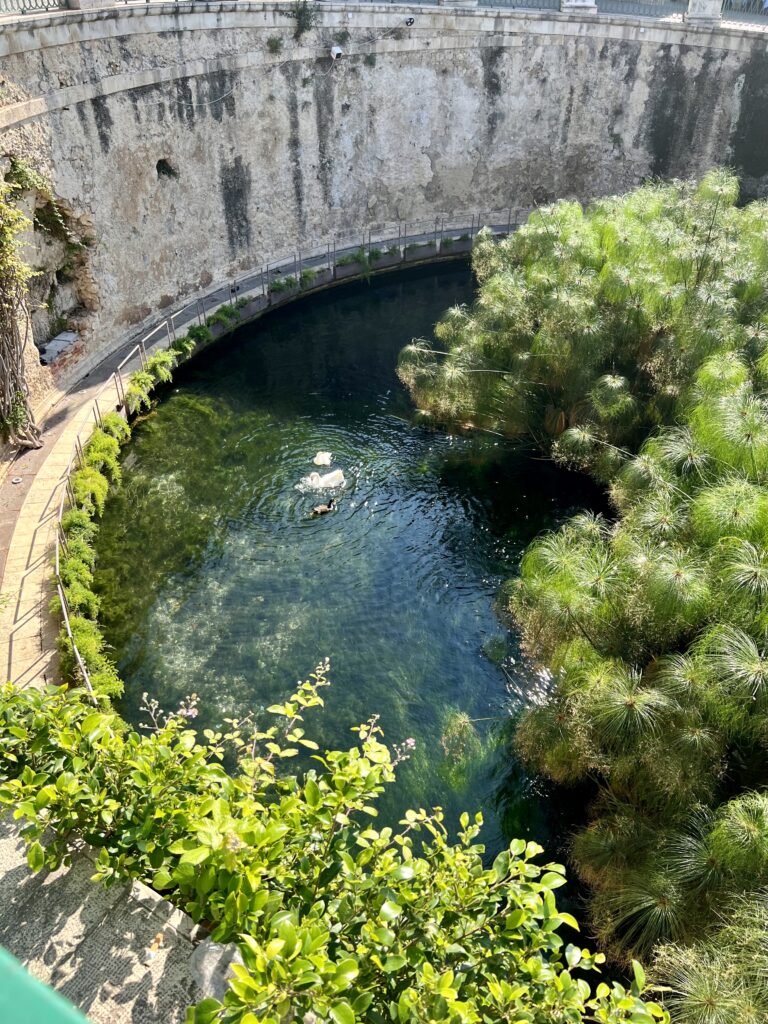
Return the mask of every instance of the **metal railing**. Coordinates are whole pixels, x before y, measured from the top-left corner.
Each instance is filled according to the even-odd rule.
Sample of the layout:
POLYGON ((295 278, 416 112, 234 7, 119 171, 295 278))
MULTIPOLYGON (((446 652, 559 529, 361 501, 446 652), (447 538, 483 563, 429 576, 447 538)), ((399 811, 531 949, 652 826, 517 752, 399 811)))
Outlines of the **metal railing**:
POLYGON ((768 17, 768 0, 724 0, 722 11, 723 20, 752 22, 763 25, 768 17))
POLYGON ((16 14, 25 15, 31 13, 65 9, 67 8, 67 4, 66 0, 0 0, 0 15, 7 14, 16 14))
MULTIPOLYGON (((596 0, 599 13, 614 14, 626 14, 660 18, 683 13, 687 10, 687 0, 596 0)), ((760 22, 768 16, 768 0, 724 0, 723 17, 727 19, 760 22)), ((31 13, 67 9, 67 0, 0 0, 0 16, 7 14, 27 15, 31 13)), ((483 8, 497 8, 561 11, 560 0, 479 0, 478 7, 483 8)), ((355 0, 356 3, 400 3, 410 7, 417 6, 435 6, 438 0, 355 0)), ((114 5, 141 6, 154 2, 163 3, 188 3, 190 0, 114 0, 114 5)))
MULTIPOLYGON (((93 430, 101 424, 107 407, 128 417, 124 375, 134 363, 137 369, 147 367, 148 351, 165 343, 171 348, 179 330, 195 324, 204 325, 207 318, 223 305, 238 301, 257 304, 259 313, 298 295, 323 288, 336 281, 393 269, 437 258, 449 258, 469 252, 481 227, 487 224, 498 238, 515 230, 531 210, 509 208, 504 216, 499 210, 485 219, 480 213, 458 214, 445 218, 369 228, 357 235, 339 238, 267 263, 255 271, 247 272, 212 288, 204 295, 193 299, 154 327, 134 345, 88 403, 77 431, 65 474, 55 524, 55 581, 65 627, 72 649, 78 673, 92 700, 97 701, 88 670, 74 639, 61 569, 62 552, 66 556, 67 541, 62 522, 67 507, 76 508, 77 504, 70 479, 72 472, 86 465, 84 449, 93 430), (275 289, 276 282, 284 282, 293 277, 295 287, 275 289)), ((239 326, 235 321, 228 330, 239 326)))
POLYGON ((596 0, 598 12, 608 14, 623 14, 659 18, 685 14, 688 8, 687 0, 596 0))

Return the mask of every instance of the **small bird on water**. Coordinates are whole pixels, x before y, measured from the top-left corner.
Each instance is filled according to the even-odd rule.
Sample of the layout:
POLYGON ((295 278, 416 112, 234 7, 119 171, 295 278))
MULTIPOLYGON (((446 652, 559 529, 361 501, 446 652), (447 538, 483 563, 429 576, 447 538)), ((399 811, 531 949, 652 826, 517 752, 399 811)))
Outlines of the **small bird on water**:
POLYGON ((312 512, 312 516, 320 516, 329 513, 334 510, 336 503, 335 498, 331 498, 327 504, 323 504, 313 507, 312 512))

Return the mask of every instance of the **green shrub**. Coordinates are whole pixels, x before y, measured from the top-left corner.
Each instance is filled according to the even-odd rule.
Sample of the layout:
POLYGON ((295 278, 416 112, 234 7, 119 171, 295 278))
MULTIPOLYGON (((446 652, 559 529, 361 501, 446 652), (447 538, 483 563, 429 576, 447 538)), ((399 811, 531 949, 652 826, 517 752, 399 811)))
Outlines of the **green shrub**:
POLYGON ((121 470, 119 462, 120 445, 118 440, 111 434, 97 427, 93 432, 84 449, 84 458, 87 465, 107 475, 112 483, 119 483, 121 478, 121 470))
POLYGON ((206 324, 211 325, 217 322, 226 328, 239 321, 240 317, 238 309, 235 305, 225 304, 220 307, 217 311, 206 319, 206 324))
POLYGON ((151 404, 150 394, 156 383, 156 379, 152 372, 141 369, 130 375, 129 386, 125 392, 126 406, 130 414, 135 414, 143 408, 149 408, 151 404))
POLYGON ((195 347, 196 341, 190 334, 177 336, 171 346, 174 352, 181 358, 186 358, 191 354, 195 347))
POLYGON ((213 336, 209 328, 203 325, 192 325, 187 332, 187 337, 192 339, 195 344, 203 345, 213 341, 213 336))
POLYGON ((282 52, 284 43, 282 38, 278 36, 270 36, 267 40, 267 48, 270 53, 276 55, 282 52))
POLYGON ((121 414, 113 411, 102 417, 101 424, 101 429, 121 443, 128 440, 130 436, 130 426, 121 414))
POLYGON ((305 268, 300 272, 299 283, 301 288, 304 289, 309 288, 317 276, 317 271, 310 268, 305 268))
POLYGON ((73 473, 70 478, 70 482, 75 501, 86 513, 91 515, 95 513, 102 515, 108 491, 109 485, 107 477, 94 468, 88 466, 73 473))
MULTIPOLYGON (((457 844, 449 843, 440 812, 407 811, 399 830, 373 828, 374 806, 406 751, 391 755, 373 721, 357 729, 359 746, 322 755, 322 769, 288 770, 301 748, 316 749, 303 730, 303 710, 322 704, 325 665, 287 701, 270 709, 277 723, 259 729, 252 721, 230 722, 227 737, 213 735, 202 745, 187 726, 196 709, 193 697, 174 715, 164 716, 153 701, 145 704, 154 728, 142 735, 125 728, 116 715, 94 710, 72 693, 0 689, 0 803, 14 807, 23 824, 31 869, 56 868, 82 838, 98 851, 95 876, 104 881, 141 878, 211 928, 214 941, 238 940, 242 960, 222 1004, 210 998, 189 1011, 188 1021, 278 1024, 313 1019, 345 1024, 390 1020, 411 1024, 497 1021, 649 1023, 669 1020, 659 1007, 641 1002, 646 977, 636 964, 631 988, 601 984, 593 995, 582 974, 595 970, 603 959, 561 939, 557 929, 577 922, 557 907, 553 891, 565 882, 561 865, 533 863, 542 848, 517 839, 489 865, 477 840, 480 822, 464 814, 457 844), (228 747, 238 754, 236 773, 228 777, 219 762, 228 747)), ((101 641, 90 622, 78 619, 73 627, 90 660, 101 656, 101 641)))
POLYGON ((286 277, 279 277, 271 281, 269 285, 270 292, 277 294, 290 290, 296 287, 297 283, 296 279, 292 276, 288 276, 286 277))
MULTIPOLYGON (((123 685, 112 662, 104 652, 105 642, 97 623, 91 619, 80 615, 72 615, 69 620, 74 642, 86 668, 93 688, 98 697, 108 700, 120 696, 123 690, 123 685)), ((58 646, 61 662, 61 670, 65 678, 74 679, 80 674, 70 639, 63 626, 58 636, 58 646)))
POLYGON ((171 382, 172 376, 172 372, 176 364, 176 353, 170 348, 160 350, 151 356, 147 361, 146 371, 153 377, 154 384, 171 382))
POLYGON ((72 508, 63 513, 62 520, 62 528, 67 537, 69 543, 76 539, 80 539, 85 543, 90 546, 98 530, 97 526, 88 512, 80 508, 72 508))
POLYGON ((336 259, 336 266, 345 266, 358 263, 364 266, 367 264, 367 254, 364 246, 360 246, 355 252, 342 255, 336 259))
MULTIPOLYGON (((768 786, 768 402, 763 371, 768 310, 768 205, 763 201, 738 208, 736 177, 716 169, 698 183, 649 184, 629 195, 600 200, 585 210, 571 201, 538 210, 517 233, 498 243, 483 230, 472 253, 480 291, 473 306, 451 308, 435 330, 437 344, 416 341, 401 353, 400 372, 420 406, 449 421, 467 422, 516 438, 527 433, 557 460, 586 471, 611 487, 612 517, 580 515, 534 541, 524 553, 519 577, 505 588, 528 653, 552 672, 550 699, 522 714, 515 735, 523 760, 556 782, 592 794, 586 819, 573 841, 573 860, 591 890, 590 911, 594 933, 616 958, 648 955, 665 943, 679 965, 687 943, 699 971, 712 944, 729 934, 725 917, 741 898, 756 905, 768 884, 768 813, 763 792, 768 786)), ((718 1016, 734 951, 717 950, 718 1002, 689 1007, 679 1024, 742 1024, 736 1009, 718 1016)), ((758 969, 768 976, 765 950, 758 969)))
MULTIPOLYGON (((70 614, 81 616, 93 620, 97 619, 100 606, 100 599, 90 587, 75 579, 73 582, 63 588, 70 614)), ((56 607, 56 614, 61 614, 60 608, 56 607)))

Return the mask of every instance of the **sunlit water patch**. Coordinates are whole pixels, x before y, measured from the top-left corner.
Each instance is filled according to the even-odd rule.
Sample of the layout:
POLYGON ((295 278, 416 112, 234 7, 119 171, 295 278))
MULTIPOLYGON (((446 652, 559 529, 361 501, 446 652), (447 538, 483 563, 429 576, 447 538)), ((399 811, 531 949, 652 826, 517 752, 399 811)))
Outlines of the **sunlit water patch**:
POLYGON ((206 728, 280 700, 327 654, 332 659, 332 681, 323 712, 312 712, 308 732, 327 746, 348 746, 354 739, 350 727, 378 713, 388 741, 416 740, 415 751, 381 806, 383 820, 395 821, 405 807, 442 805, 452 826, 462 809, 485 811, 489 848, 514 834, 546 839, 550 824, 541 795, 515 764, 508 725, 511 715, 546 692, 546 682, 521 655, 514 635, 503 626, 495 610, 500 583, 515 572, 529 539, 567 514, 600 501, 591 484, 491 435, 457 438, 423 428, 395 374, 398 350, 414 336, 427 335, 445 308, 471 298, 471 278, 464 265, 396 276, 318 296, 240 330, 231 339, 183 368, 155 411, 138 426, 124 461, 124 484, 110 497, 98 541, 97 585, 103 597, 102 617, 127 688, 122 711, 137 722, 142 692, 149 691, 168 710, 193 691, 202 697, 197 725, 206 728), (302 482, 313 470, 323 473, 342 468, 346 485, 333 491, 312 489, 302 482), (338 504, 333 513, 312 519, 311 508, 335 495, 338 504), (333 452, 332 466, 316 468, 311 460, 319 450, 333 452))

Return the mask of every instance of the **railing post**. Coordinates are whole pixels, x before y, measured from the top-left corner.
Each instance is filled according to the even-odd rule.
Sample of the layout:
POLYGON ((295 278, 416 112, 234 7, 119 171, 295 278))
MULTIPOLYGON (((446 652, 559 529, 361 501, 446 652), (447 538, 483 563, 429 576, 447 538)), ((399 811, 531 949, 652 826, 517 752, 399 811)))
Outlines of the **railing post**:
POLYGON ((722 0, 688 0, 687 10, 683 16, 683 21, 705 27, 716 27, 722 19, 722 0))
POLYGON ((122 377, 121 371, 118 369, 115 373, 116 388, 118 395, 118 402, 121 406, 126 404, 124 383, 122 377))

